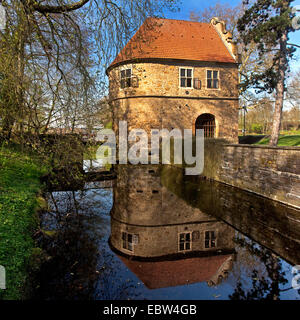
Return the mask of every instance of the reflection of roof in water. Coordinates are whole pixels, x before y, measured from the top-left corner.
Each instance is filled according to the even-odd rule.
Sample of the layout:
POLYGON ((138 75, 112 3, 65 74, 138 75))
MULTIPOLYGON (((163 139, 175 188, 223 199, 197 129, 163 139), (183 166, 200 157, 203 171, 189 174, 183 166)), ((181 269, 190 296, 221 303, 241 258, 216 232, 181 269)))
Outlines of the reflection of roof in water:
POLYGON ((141 261, 131 260, 121 256, 118 256, 127 267, 144 283, 147 288, 154 289, 176 286, 206 281, 212 284, 218 284, 220 275, 224 277, 224 272, 230 270, 232 262, 233 256, 232 254, 228 254, 224 255, 217 255, 205 257, 197 257, 168 261, 141 261))

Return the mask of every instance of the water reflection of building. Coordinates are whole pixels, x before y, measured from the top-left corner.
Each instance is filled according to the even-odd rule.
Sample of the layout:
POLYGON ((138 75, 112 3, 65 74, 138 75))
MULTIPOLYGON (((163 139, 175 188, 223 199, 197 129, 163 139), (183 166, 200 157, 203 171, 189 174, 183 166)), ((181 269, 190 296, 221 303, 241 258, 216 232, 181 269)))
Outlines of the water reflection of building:
POLYGON ((150 288, 159 288, 205 281, 210 285, 217 285, 225 278, 232 267, 232 263, 234 256, 233 229, 227 225, 191 206, 161 185, 158 167, 152 166, 132 167, 118 167, 118 177, 114 191, 114 205, 111 215, 111 245, 118 253, 123 262, 150 288))
POLYGON ((161 183, 174 193, 192 206, 227 223, 243 234, 280 256, 292 265, 298 265, 300 262, 300 229, 299 210, 243 190, 214 181, 210 181, 204 180, 196 176, 186 176, 181 169, 169 166, 163 166, 160 171, 161 183))

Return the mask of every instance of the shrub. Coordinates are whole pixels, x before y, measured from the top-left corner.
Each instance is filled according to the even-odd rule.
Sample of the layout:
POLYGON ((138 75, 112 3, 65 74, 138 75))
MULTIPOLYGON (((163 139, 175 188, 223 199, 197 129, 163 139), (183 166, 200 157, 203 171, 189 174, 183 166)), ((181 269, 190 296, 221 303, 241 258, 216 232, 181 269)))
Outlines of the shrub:
POLYGON ((252 124, 251 127, 251 131, 258 134, 262 134, 263 132, 263 125, 259 124, 252 124))

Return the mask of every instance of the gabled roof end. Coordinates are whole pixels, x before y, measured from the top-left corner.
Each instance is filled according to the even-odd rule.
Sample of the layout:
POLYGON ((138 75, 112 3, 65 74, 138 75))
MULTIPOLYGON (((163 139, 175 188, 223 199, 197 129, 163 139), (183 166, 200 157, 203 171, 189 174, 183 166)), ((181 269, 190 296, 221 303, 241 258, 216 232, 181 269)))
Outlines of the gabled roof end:
POLYGON ((210 24, 214 26, 224 44, 235 61, 238 62, 239 59, 238 54, 237 46, 233 39, 231 32, 227 31, 226 28, 226 23, 222 20, 221 20, 217 17, 213 17, 210 22, 210 24))

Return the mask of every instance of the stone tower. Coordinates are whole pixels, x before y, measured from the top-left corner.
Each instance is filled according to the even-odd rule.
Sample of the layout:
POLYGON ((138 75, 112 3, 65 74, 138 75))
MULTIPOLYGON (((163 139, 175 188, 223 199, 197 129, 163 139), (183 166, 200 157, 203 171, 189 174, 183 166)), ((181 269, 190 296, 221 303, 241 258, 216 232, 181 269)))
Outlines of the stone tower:
POLYGON ((226 31, 225 24, 217 18, 213 18, 210 23, 202 23, 186 21, 152 18, 148 18, 107 69, 110 86, 110 99, 113 115, 113 128, 117 133, 119 120, 127 120, 129 129, 145 129, 149 134, 151 129, 160 129, 164 128, 170 130, 174 128, 185 129, 204 129, 205 137, 223 138, 235 144, 238 140, 238 59, 235 45, 232 41, 232 35, 226 31))

